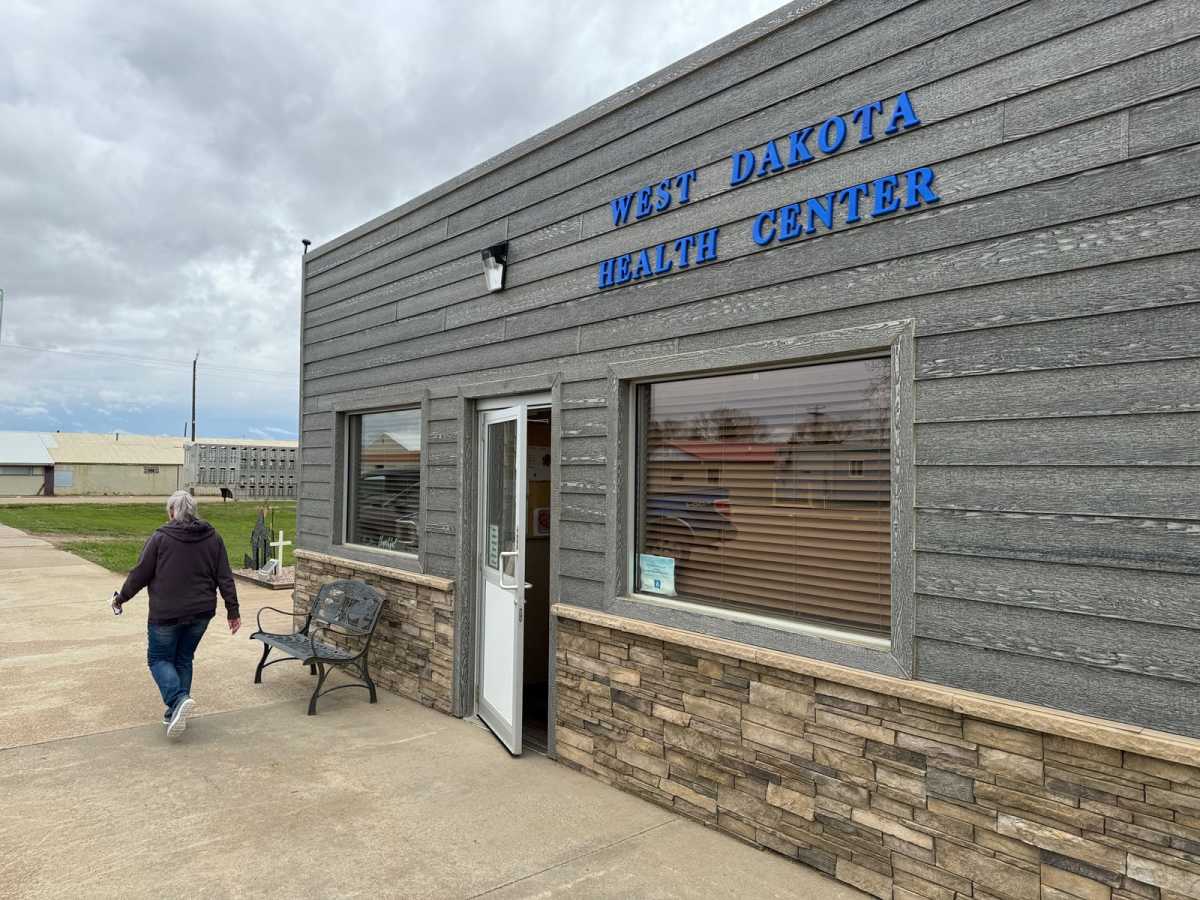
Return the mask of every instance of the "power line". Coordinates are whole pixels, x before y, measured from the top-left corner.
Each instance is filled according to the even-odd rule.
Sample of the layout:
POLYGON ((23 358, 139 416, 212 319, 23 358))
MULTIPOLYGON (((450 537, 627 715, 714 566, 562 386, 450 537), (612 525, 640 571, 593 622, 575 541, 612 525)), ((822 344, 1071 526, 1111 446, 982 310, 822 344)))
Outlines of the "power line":
MULTIPOLYGON (((14 349, 35 352, 59 354, 109 360, 116 359, 126 362, 157 368, 190 368, 192 363, 149 357, 141 357, 127 354, 93 351, 71 350, 59 348, 40 347, 11 343, 0 343, 0 349, 14 349)), ((295 372, 249 368, 216 366, 202 366, 200 371, 238 375, 250 373, 293 379, 299 378, 295 372)))

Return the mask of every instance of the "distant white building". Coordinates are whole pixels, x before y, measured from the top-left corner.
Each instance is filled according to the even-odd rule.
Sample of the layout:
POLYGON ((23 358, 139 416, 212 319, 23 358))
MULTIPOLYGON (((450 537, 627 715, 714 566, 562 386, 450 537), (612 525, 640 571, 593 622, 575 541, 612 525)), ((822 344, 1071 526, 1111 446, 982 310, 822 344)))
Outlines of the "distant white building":
POLYGON ((198 495, 219 494, 222 488, 230 490, 236 498, 295 498, 298 473, 298 441, 206 438, 184 445, 184 485, 198 495))

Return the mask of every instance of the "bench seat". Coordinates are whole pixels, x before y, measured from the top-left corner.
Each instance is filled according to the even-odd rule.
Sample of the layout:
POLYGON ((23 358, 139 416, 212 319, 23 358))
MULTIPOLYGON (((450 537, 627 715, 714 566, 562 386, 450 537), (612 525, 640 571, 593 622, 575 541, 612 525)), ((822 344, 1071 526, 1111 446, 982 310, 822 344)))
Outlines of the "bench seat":
POLYGON ((256 635, 256 639, 287 654, 303 663, 318 657, 327 660, 347 661, 353 659, 357 654, 350 653, 331 644, 317 640, 311 641, 305 634, 276 634, 263 632, 256 635), (312 656, 315 648, 316 657, 312 656))

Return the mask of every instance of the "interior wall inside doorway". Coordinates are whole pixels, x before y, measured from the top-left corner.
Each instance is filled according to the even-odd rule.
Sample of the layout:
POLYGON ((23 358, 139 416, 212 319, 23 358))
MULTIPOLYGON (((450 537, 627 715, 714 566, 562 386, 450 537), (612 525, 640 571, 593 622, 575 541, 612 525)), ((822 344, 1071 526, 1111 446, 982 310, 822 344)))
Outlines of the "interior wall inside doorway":
POLYGON ((524 721, 526 738, 536 745, 545 745, 548 716, 547 703, 549 680, 549 645, 550 505, 550 446, 551 442, 550 409, 530 410, 527 425, 527 456, 525 569, 526 591, 524 638, 524 721))

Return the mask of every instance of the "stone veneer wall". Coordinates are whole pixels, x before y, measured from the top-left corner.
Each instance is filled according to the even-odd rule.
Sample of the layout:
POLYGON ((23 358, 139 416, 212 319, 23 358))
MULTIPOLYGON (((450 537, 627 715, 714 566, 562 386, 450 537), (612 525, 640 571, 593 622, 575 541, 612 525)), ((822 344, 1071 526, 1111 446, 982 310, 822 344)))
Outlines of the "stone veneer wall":
MULTIPOLYGON (((966 898, 1171 900, 1200 897, 1200 768, 1182 764, 1200 744, 1163 735, 1139 743, 1141 729, 1129 728, 1120 742, 1145 750, 1172 745, 1173 762, 1099 743, 1005 725, 951 709, 761 664, 767 653, 740 653, 741 659, 708 650, 719 643, 702 637, 677 643, 652 638, 657 626, 640 626, 639 634, 595 624, 613 618, 595 613, 590 623, 565 617, 557 606, 556 752, 561 762, 738 837, 811 865, 878 898, 949 900, 966 898)), ((1120 726, 1069 716, 1075 734, 1099 736, 1120 726)), ((1021 722, 1045 720, 1046 709, 1026 707, 1034 712, 1021 722)), ((960 691, 976 703, 1004 704, 960 691)), ((916 684, 929 695, 950 690, 916 684)))
POLYGON ((299 549, 295 554, 296 588, 292 596, 296 613, 306 613, 321 586, 331 581, 350 578, 362 580, 384 593, 386 600, 371 647, 369 666, 372 678, 378 686, 448 714, 452 712, 452 673, 453 669, 454 595, 451 581, 357 562, 299 549))

